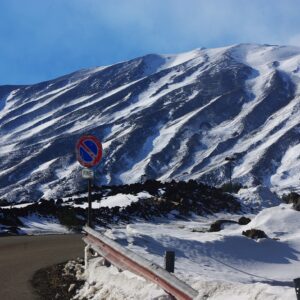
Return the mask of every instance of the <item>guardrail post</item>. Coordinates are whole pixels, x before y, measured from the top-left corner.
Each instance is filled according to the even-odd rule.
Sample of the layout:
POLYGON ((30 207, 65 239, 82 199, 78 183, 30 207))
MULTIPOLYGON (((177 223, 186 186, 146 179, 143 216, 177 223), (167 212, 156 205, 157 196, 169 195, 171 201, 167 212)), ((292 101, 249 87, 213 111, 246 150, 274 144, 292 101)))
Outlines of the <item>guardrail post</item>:
POLYGON ((175 253, 176 252, 167 250, 165 253, 165 267, 166 271, 173 273, 174 273, 175 261, 175 253))
POLYGON ((297 297, 297 300, 300 300, 300 278, 296 278, 295 280, 294 278, 294 284, 297 297))
POLYGON ((89 260, 91 257, 92 256, 91 249, 90 245, 87 245, 85 248, 84 256, 85 260, 85 270, 87 270, 89 262, 89 260))

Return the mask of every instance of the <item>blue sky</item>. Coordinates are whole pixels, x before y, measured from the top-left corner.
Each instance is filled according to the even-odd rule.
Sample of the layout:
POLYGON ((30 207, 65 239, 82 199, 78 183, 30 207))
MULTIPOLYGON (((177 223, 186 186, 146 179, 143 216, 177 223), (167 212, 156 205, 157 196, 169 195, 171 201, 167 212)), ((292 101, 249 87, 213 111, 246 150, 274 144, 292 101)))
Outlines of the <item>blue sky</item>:
POLYGON ((292 45, 300 45, 300 20, 299 16, 300 0, 105 0, 0 0, 0 85, 7 84, 23 84, 34 83, 60 76, 82 68, 105 65, 114 63, 150 53, 176 53, 190 50, 201 47, 216 47, 245 42, 292 45))

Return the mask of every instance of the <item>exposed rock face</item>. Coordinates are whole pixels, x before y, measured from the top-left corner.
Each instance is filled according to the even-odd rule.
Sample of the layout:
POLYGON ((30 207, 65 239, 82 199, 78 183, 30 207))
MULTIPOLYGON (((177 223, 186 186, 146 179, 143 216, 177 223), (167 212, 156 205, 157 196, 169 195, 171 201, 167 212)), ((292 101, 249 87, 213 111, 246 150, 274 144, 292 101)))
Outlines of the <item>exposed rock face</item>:
POLYGON ((243 216, 244 217, 242 217, 238 220, 238 224, 241 225, 246 225, 251 222, 251 219, 243 216))
POLYGON ((293 204, 293 208, 298 211, 300 211, 300 200, 299 198, 297 202, 293 204))
POLYGON ((287 195, 283 195, 283 197, 282 197, 284 202, 288 203, 292 203, 293 204, 293 208, 298 211, 300 211, 300 195, 297 193, 293 192, 287 195))
MULTIPOLYGON (((148 193, 150 197, 145 198, 141 197, 137 202, 133 202, 126 206, 102 207, 93 210, 94 221, 97 225, 106 226, 117 223, 118 224, 138 219, 150 220, 156 217, 168 217, 171 213, 171 217, 186 218, 192 214, 205 215, 222 211, 231 212, 235 212, 240 211, 240 204, 232 195, 224 194, 221 189, 218 189, 191 181, 187 182, 174 182, 163 183, 152 180, 141 184, 124 185, 98 188, 93 195, 93 201, 101 201, 104 195, 111 196, 119 194, 128 195, 136 195, 142 191, 148 193)), ((55 221, 72 229, 81 231, 82 226, 86 224, 86 209, 77 206, 73 204, 82 204, 87 202, 86 197, 79 197, 75 195, 70 196, 62 205, 61 199, 55 200, 42 200, 22 207, 14 207, 10 209, 0 207, 0 224, 4 227, 0 231, 0 235, 25 234, 20 228, 27 226, 23 223, 26 218, 31 218, 37 216, 40 218, 53 218, 55 221)))
POLYGON ((254 239, 268 238, 268 237, 265 233, 264 231, 257 229, 252 229, 244 231, 241 233, 247 237, 254 239))
POLYGON ((217 232, 223 229, 222 226, 228 224, 235 224, 238 222, 231 220, 218 220, 211 224, 211 225, 209 229, 209 232, 217 232))
POLYGON ((300 108, 298 87, 300 80, 300 48, 245 44, 216 49, 200 49, 180 55, 149 55, 107 67, 79 71, 50 81, 28 86, 0 86, 0 197, 10 200, 36 200, 42 197, 48 198, 61 196, 82 188, 85 183, 80 177, 79 166, 75 159, 74 148, 77 139, 84 133, 96 134, 104 143, 104 157, 96 172, 97 184, 116 184, 138 182, 144 173, 148 178, 164 180, 179 179, 183 180, 198 179, 212 185, 221 184, 228 181, 230 169, 225 158, 234 155, 233 170, 233 179, 247 185, 262 184, 281 192, 292 187, 299 190, 300 159, 298 154, 300 149, 300 108))

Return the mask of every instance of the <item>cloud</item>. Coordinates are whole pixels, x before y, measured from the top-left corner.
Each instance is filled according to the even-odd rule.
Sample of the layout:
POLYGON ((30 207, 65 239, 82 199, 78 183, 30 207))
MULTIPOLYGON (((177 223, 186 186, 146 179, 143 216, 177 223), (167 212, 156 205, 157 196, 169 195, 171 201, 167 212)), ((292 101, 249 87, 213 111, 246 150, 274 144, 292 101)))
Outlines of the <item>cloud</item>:
POLYGON ((300 34, 296 34, 298 35, 295 35, 289 38, 288 42, 286 43, 289 45, 296 46, 300 47, 300 34))
MULTIPOLYGON (((271 43, 286 44, 290 36, 299 33, 300 23, 298 16, 299 0, 272 1, 272 5, 269 0, 182 0, 132 0, 128 1, 114 0, 105 2, 94 0, 87 0, 83 9, 89 10, 91 14, 113 31, 119 32, 121 36, 128 35, 128 30, 134 29, 134 34, 127 39, 129 47, 131 42, 138 40, 141 47, 147 48, 154 44, 156 49, 169 51, 169 49, 176 51, 180 48, 188 48, 192 46, 205 46, 210 47, 219 46, 242 42, 271 43)), ((77 1, 77 5, 83 5, 82 1, 77 1)))
POLYGON ((53 0, 49 1, 31 0, 22 1, 18 0, 0 0, 0 57, 4 57, 0 71, 0 82, 31 82, 43 80, 70 72, 81 68, 115 63, 149 53, 173 53, 191 50, 200 47, 216 47, 247 42, 277 44, 299 44, 300 20, 298 16, 299 6, 299 0, 286 0, 278 1, 264 0, 129 0, 112 0, 108 1, 92 0, 53 0))

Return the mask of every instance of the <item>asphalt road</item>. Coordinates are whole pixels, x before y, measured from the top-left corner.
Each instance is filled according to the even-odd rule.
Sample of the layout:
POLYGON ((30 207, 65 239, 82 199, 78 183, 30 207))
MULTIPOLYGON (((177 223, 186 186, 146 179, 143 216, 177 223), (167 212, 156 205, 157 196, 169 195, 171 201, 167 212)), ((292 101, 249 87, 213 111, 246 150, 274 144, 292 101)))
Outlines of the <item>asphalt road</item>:
POLYGON ((80 235, 49 235, 45 236, 26 236, 4 237, 0 237, 0 300, 32 300, 39 299, 34 293, 30 283, 30 280, 35 272, 39 269, 69 260, 70 259, 79 257, 83 257, 84 245, 80 235))

